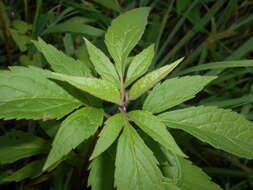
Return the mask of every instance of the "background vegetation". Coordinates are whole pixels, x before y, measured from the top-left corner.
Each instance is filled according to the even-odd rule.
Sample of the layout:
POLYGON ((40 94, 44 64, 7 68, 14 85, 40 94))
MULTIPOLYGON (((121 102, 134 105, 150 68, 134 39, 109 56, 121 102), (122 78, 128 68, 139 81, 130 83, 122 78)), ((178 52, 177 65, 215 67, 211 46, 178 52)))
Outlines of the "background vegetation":
MULTIPOLYGON (((48 69, 48 64, 44 58, 36 49, 30 40, 40 37, 64 52, 89 64, 87 51, 82 40, 83 35, 105 51, 105 45, 103 44, 104 32, 110 24, 111 20, 124 11, 137 7, 148 6, 152 9, 149 19, 149 24, 141 41, 135 49, 136 53, 154 42, 156 46, 156 53, 151 69, 160 67, 181 57, 185 57, 184 61, 170 77, 181 76, 187 74, 216 75, 220 76, 194 99, 180 106, 184 108, 188 105, 213 105, 225 108, 229 108, 244 115, 248 120, 253 120, 253 111, 252 107, 253 97, 253 61, 251 61, 253 54, 253 0, 132 0, 38 0, 34 1, 30 0, 17 1, 13 0, 2 0, 0 4, 0 67, 5 69, 9 66, 20 65, 32 65, 48 69)), ((174 135, 182 148, 189 155, 193 162, 203 168, 205 172, 226 190, 248 190, 253 189, 253 175, 252 162, 215 149, 178 130, 174 135)), ((65 162, 52 172, 36 176, 32 179, 26 179, 25 173, 20 172, 15 179, 10 179, 11 183, 5 184, 1 179, 11 174, 37 158, 36 156, 20 160, 10 164, 4 164, 0 162, 0 175, 1 189, 49 189, 49 186, 52 190, 83 189, 86 185, 88 161, 87 156, 91 153, 86 148, 90 142, 85 142, 78 150, 82 157, 75 161, 65 162), (79 168, 79 162, 83 167, 79 168)), ((14 128, 40 137, 50 142, 58 127, 57 121, 39 122, 19 120, 20 121, 0 121, 0 136, 14 128)), ((1 157, 4 144, 19 142, 18 136, 14 142, 11 136, 9 141, 0 137, 0 157, 1 157)), ((134 106, 138 107, 138 101, 134 106)))

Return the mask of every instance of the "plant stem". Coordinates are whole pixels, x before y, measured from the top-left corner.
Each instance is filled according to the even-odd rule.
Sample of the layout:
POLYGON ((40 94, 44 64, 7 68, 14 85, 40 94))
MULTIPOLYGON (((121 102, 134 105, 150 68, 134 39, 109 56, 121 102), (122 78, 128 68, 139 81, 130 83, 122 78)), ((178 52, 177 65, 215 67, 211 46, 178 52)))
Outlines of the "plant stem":
POLYGON ((28 16, 29 18, 28 13, 28 0, 24 0, 24 4, 25 14, 25 21, 28 21, 28 16))
POLYGON ((3 27, 3 36, 5 40, 5 46, 7 61, 8 61, 8 65, 12 65, 12 57, 10 49, 10 40, 9 36, 7 23, 5 21, 3 9, 0 8, 0 22, 2 23, 3 27))
POLYGON ((125 91, 123 78, 121 76, 120 79, 120 87, 121 99, 122 105, 124 105, 125 95, 125 91))
POLYGON ((111 117, 111 115, 107 113, 104 113, 105 118, 107 119, 111 117))
POLYGON ((32 32, 32 36, 35 40, 38 34, 37 27, 37 26, 39 18, 40 12, 42 5, 42 0, 37 0, 36 7, 36 11, 34 20, 33 25, 32 32))

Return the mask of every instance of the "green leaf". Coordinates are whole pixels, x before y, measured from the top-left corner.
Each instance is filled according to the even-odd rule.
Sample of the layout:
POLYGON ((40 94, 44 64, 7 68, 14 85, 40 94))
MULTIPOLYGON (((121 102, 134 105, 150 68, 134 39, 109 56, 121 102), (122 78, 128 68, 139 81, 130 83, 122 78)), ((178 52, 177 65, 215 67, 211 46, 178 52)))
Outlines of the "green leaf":
POLYGON ((110 147, 116 139, 121 131, 123 127, 124 123, 124 119, 122 113, 119 113, 109 118, 105 123, 105 125, 103 129, 99 135, 99 138, 96 145, 92 155, 90 159, 91 160, 93 159, 102 153, 110 147))
POLYGON ((21 20, 13 20, 12 24, 13 26, 19 33, 24 34, 29 30, 33 29, 32 28, 32 25, 27 23, 28 22, 25 22, 21 20))
POLYGON ((98 37, 104 34, 104 32, 103 30, 89 25, 84 23, 85 21, 85 19, 80 19, 79 17, 75 17, 72 19, 70 19, 65 22, 54 25, 47 28, 43 33, 43 35, 47 34, 56 33, 64 33, 68 32, 81 34, 85 34, 91 36, 98 37))
POLYGON ((176 11, 179 15, 182 14, 183 16, 188 18, 193 24, 197 24, 198 20, 200 20, 200 13, 201 7, 201 3, 196 3, 198 4, 193 7, 192 7, 190 11, 186 14, 187 10, 187 8, 189 8, 193 4, 191 0, 176 0, 176 11))
POLYGON ((47 121, 39 122, 40 126, 48 136, 52 138, 55 137, 55 136, 61 125, 61 122, 56 120, 51 120, 47 121))
POLYGON ((43 154, 48 152, 50 147, 48 142, 43 139, 28 133, 26 133, 21 131, 13 130, 9 132, 2 136, 0 136, 0 165, 5 164, 12 163, 20 159, 32 156, 39 154, 43 154))
POLYGON ((95 70, 100 74, 103 79, 108 81, 110 82, 119 88, 120 88, 119 77, 116 71, 114 66, 111 62, 109 58, 99 49, 97 48, 91 43, 86 39, 84 39, 86 43, 87 48, 90 58, 90 59, 95 67, 95 70))
POLYGON ((61 87, 54 82, 47 79, 46 77, 50 75, 45 71, 41 69, 33 67, 25 68, 27 67, 10 67, 11 71, 0 71, 0 108, 0 118, 9 119, 41 119, 48 118, 52 119, 54 118, 59 119, 75 109, 81 105, 83 103, 73 97, 66 91, 61 87))
POLYGON ((180 129, 185 131, 189 133, 199 139, 210 144, 215 147, 221 149, 239 156, 251 159, 253 158, 253 153, 252 149, 253 145, 253 123, 247 120, 241 115, 231 111, 232 110, 226 110, 214 107, 208 107, 201 106, 197 107, 192 107, 169 112, 159 115, 160 120, 165 123, 168 127, 180 129))
POLYGON ((169 74, 182 60, 182 58, 169 65, 164 66, 152 72, 147 74, 140 79, 136 82, 134 84, 130 89, 129 94, 129 99, 132 100, 136 99, 151 88, 157 83, 169 74))
POLYGON ((189 73, 201 71, 206 70, 224 69, 229 68, 246 67, 253 67, 253 63, 252 60, 241 60, 239 61, 230 61, 214 62, 210 63, 202 64, 188 68, 189 69, 184 69, 184 70, 178 73, 178 75, 184 75, 189 73))
POLYGON ((58 131, 52 145, 52 148, 50 152, 46 162, 42 170, 46 170, 56 163, 58 161, 68 154, 71 150, 75 148, 82 142, 86 139, 88 138, 95 133, 98 127, 102 124, 103 118, 103 110, 99 109, 92 108, 86 107, 88 108, 83 108, 75 112, 69 116, 63 121, 62 125, 58 131))
POLYGON ((152 45, 150 46, 142 51, 142 52, 135 56, 130 65, 127 72, 126 82, 125 86, 127 87, 129 85, 134 81, 147 72, 147 71, 149 67, 152 62, 152 60, 154 56, 154 45, 152 45))
POLYGON ((174 139, 166 128, 166 127, 157 117, 153 115, 149 112, 138 110, 137 111, 133 111, 129 113, 130 118, 131 118, 136 125, 137 125, 146 133, 156 141, 166 148, 177 154, 181 156, 186 157, 186 156, 178 146, 175 141, 174 139))
POLYGON ((190 161, 183 158, 167 152, 166 154, 170 162, 166 167, 167 172, 165 172, 165 175, 173 179, 172 182, 178 186, 181 190, 197 190, 201 189, 210 190, 222 190, 218 185, 211 181, 211 178, 198 167, 193 165, 190 161))
POLYGON ((57 73, 53 73, 53 75, 51 78, 67 82, 72 85, 95 96, 104 100, 118 104, 121 104, 120 96, 120 92, 119 91, 114 85, 107 81, 102 79, 93 78, 77 77, 66 75, 61 74, 57 73))
MULTIPOLYGON (((51 175, 50 180, 52 185, 50 186, 50 190, 68 190, 71 188, 72 184, 72 180, 71 180, 74 176, 74 169, 72 165, 70 165, 76 162, 73 160, 69 161, 69 163, 67 164, 62 164, 60 165, 54 170, 50 173, 51 175)), ((83 160, 81 160, 81 164, 83 163, 83 160)), ((77 156, 80 157, 80 155, 77 156)), ((80 165, 78 166, 79 168, 80 166, 80 165)), ((82 159, 81 157, 80 159, 82 159)))
POLYGON ((188 160, 181 158, 179 158, 182 169, 183 174, 181 178, 182 179, 179 179, 177 183, 179 187, 183 190, 194 190, 198 189, 213 190, 221 190, 221 188, 216 184, 212 182, 210 177, 206 174, 199 168, 196 166, 192 165, 192 163, 188 160))
POLYGON ((162 174, 157 166, 158 162, 149 148, 145 144, 133 127, 128 123, 126 123, 124 130, 119 139, 117 149, 116 160, 115 183, 118 190, 153 190, 155 189, 164 190, 164 186, 162 184, 162 174))
MULTIPOLYGON (((199 105, 210 106, 214 106, 224 108, 233 108, 248 104, 251 104, 253 101, 253 94, 248 94, 237 98, 230 98, 222 99, 224 98, 219 99, 215 99, 210 101, 209 99, 204 99, 199 102, 199 105)), ((214 98, 214 96, 213 96, 209 98, 214 98)))
POLYGON ((157 113, 161 112, 186 101, 187 100, 194 98, 196 94, 200 91, 210 82, 215 79, 216 79, 216 77, 210 76, 187 76, 185 77, 169 79, 154 88, 145 101, 143 107, 143 109, 149 111, 153 113, 157 113))
POLYGON ((30 163, 26 165, 20 169, 16 171, 10 175, 5 177, 1 179, 0 178, 0 183, 17 182, 19 182, 27 178, 34 178, 38 176, 42 173, 42 168, 45 161, 44 159, 42 160, 37 160, 30 163))
POLYGON ((176 0, 176 11, 179 13, 184 13, 182 12, 186 11, 186 9, 190 6, 191 2, 190 0, 176 0))
POLYGON ((89 67, 93 74, 94 70, 94 67, 89 58, 89 56, 87 48, 85 44, 82 45, 78 48, 75 50, 75 56, 81 61, 88 67, 89 67))
POLYGON ((41 58, 43 57, 39 54, 41 53, 36 53, 31 56, 33 57, 31 57, 28 55, 23 55, 19 56, 19 61, 21 66, 36 66, 41 68, 42 67, 42 63, 41 58))
POLYGON ((27 47, 30 42, 31 39, 29 39, 31 38, 23 34, 18 32, 18 31, 14 29, 11 29, 9 30, 11 35, 13 39, 17 45, 20 51, 22 52, 26 51, 28 47, 27 47))
POLYGON ((70 56, 74 54, 75 45, 74 44, 74 39, 73 39, 71 34, 70 33, 66 33, 63 39, 64 48, 66 53, 66 55, 70 56))
POLYGON ((91 76, 91 73, 89 68, 83 63, 79 60, 75 60, 75 59, 66 55, 62 52, 58 50, 54 47, 53 46, 46 43, 45 43, 40 37, 38 41, 33 41, 34 44, 40 52, 42 52, 48 62, 53 70, 60 73, 77 76, 87 76, 85 77, 91 76))
POLYGON ((120 8, 119 4, 117 0, 92 0, 104 6, 105 7, 119 12, 121 10, 121 6, 120 8))
POLYGON ((94 190, 106 190, 115 189, 113 188, 114 174, 114 168, 115 168, 114 164, 114 160, 113 160, 111 155, 107 153, 104 153, 97 157, 93 160, 92 161, 89 167, 90 171, 88 181, 88 186, 91 186, 91 189, 94 190))
POLYGON ((123 77, 126 63, 127 57, 131 51, 133 49, 140 39, 143 33, 144 33, 145 27, 147 23, 147 19, 149 12, 149 8, 138 8, 129 11, 121 15, 112 21, 111 26, 109 27, 107 32, 105 36, 105 42, 108 49, 110 53, 116 64, 117 71, 118 71, 120 76, 123 77))
POLYGON ((165 189, 166 190, 183 190, 181 189, 174 184, 166 181, 164 182, 163 182, 165 189))

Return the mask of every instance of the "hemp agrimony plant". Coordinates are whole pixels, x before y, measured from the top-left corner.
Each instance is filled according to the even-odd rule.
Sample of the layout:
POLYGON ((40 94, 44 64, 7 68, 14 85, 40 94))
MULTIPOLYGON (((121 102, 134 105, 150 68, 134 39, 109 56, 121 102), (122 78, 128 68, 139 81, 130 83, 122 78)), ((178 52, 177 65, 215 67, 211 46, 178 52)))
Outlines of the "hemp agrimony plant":
POLYGON ((128 56, 140 39, 145 29, 149 12, 149 8, 138 8, 127 12, 114 19, 105 36, 105 44, 114 63, 99 49, 86 39, 84 39, 94 70, 82 62, 69 57, 46 43, 41 39, 33 42, 37 48, 44 56, 54 72, 33 67, 11 67, 0 72, 0 117, 4 119, 58 120, 62 121, 56 135, 48 134, 54 138, 51 147, 49 142, 41 138, 23 132, 11 131, 0 139, 4 143, 11 136, 19 136, 19 139, 13 139, 3 148, 0 160, 1 164, 11 163, 25 157, 49 153, 46 160, 42 159, 34 161, 20 170, 31 172, 22 177, 17 172, 4 178, 4 182, 38 176, 45 172, 51 172, 63 162, 67 161, 78 167, 89 164, 88 186, 93 190, 109 190, 113 189, 124 190, 217 190, 222 188, 212 182, 208 176, 199 168, 191 164, 187 156, 176 143, 169 131, 179 129, 191 134, 200 140, 217 148, 248 159, 253 159, 253 124, 242 116, 229 110, 213 107, 199 106, 180 109, 171 109, 192 98, 209 83, 217 77, 213 76, 187 76, 168 79, 161 82, 183 59, 180 59, 170 64, 148 73, 147 72, 154 56, 154 44, 148 47, 132 58, 128 56), (79 153, 83 143, 87 141, 91 139, 85 155, 79 153), (142 103, 141 109, 133 109, 137 103, 142 103), (85 161, 79 164, 76 158, 83 157, 85 161), (24 140, 23 145, 19 144, 20 138, 24 140), (138 102, 137 98, 143 100, 138 102))

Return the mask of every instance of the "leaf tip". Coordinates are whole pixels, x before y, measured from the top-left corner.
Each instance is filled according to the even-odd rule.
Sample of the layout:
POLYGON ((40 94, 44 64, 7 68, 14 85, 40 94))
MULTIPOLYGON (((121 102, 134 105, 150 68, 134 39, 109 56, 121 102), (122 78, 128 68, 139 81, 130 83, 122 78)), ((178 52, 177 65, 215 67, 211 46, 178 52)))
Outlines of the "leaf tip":
POLYGON ((92 161, 95 157, 96 159, 97 155, 93 153, 96 153, 94 152, 93 152, 89 159, 89 161, 92 161))
POLYGON ((42 169, 42 172, 46 172, 48 170, 49 166, 48 167, 48 163, 47 160, 42 169))
POLYGON ((87 47, 87 43, 89 43, 89 40, 87 38, 83 37, 83 39, 87 47))
POLYGON ((183 61, 185 57, 182 57, 178 59, 171 64, 175 65, 175 67, 181 63, 183 62, 181 61, 183 61))

